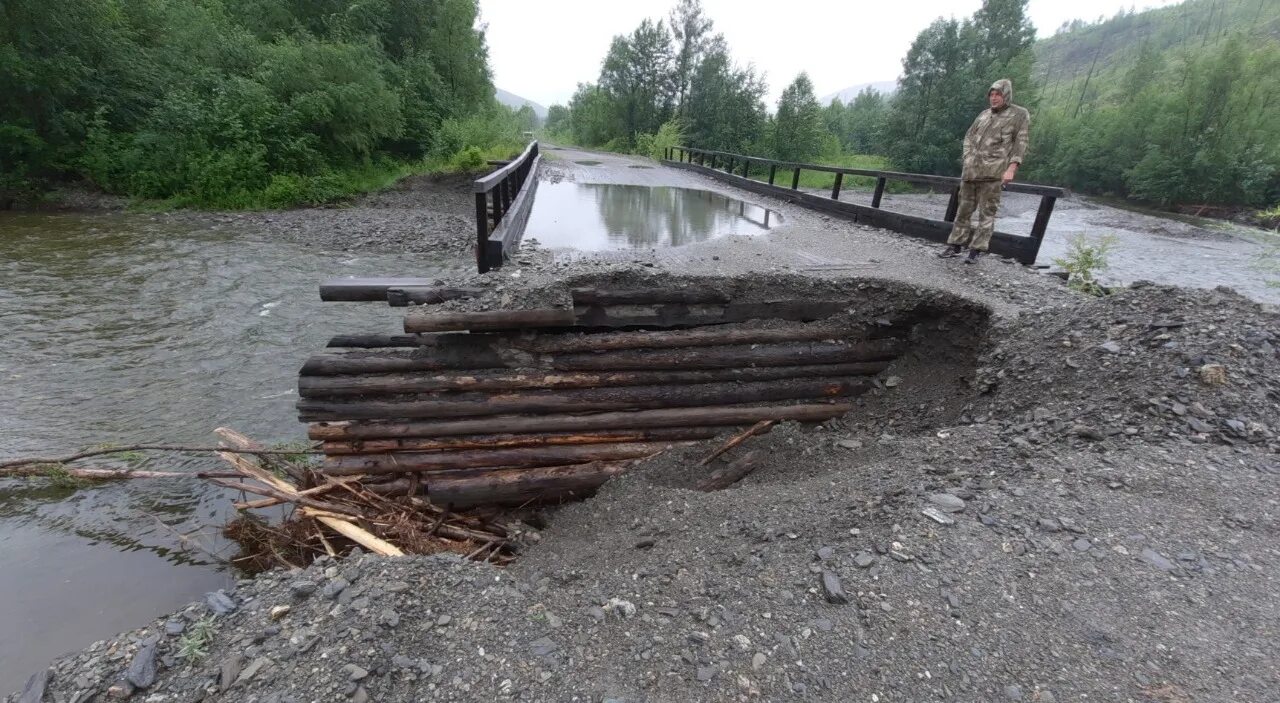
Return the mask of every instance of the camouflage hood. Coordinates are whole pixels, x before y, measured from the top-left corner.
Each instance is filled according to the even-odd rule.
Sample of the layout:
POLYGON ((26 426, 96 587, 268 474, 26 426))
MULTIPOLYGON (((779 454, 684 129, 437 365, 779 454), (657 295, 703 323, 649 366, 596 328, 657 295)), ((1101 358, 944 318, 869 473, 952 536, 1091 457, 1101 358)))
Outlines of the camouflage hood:
POLYGON ((1013 90, 1011 81, 1007 79, 1001 79, 994 82, 987 91, 988 96, 992 90, 1000 92, 1004 99, 1006 105, 1013 104, 1013 90))

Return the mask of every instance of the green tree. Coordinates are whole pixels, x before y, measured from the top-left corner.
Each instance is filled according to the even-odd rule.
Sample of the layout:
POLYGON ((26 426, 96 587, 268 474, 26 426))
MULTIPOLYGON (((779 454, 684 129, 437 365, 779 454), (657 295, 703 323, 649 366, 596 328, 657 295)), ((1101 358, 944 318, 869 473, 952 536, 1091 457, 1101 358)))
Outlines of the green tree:
POLYGON ((669 20, 674 46, 674 53, 672 65, 673 73, 672 81, 675 91, 675 100, 678 113, 687 117, 686 102, 694 78, 704 57, 716 38, 711 35, 713 23, 703 12, 700 0, 680 0, 671 12, 669 20))
POLYGON ((671 36, 661 20, 655 22, 646 19, 628 36, 615 36, 601 68, 599 87, 609 98, 615 112, 618 131, 613 137, 622 139, 628 147, 633 144, 635 136, 640 133, 653 133, 671 117, 674 98, 671 84, 673 59, 671 36))
POLYGON ((767 118, 763 97, 768 88, 752 67, 738 67, 733 64, 723 37, 716 36, 712 41, 691 82, 686 113, 687 135, 693 145, 707 149, 737 152, 746 151, 750 145, 760 142, 765 130, 767 118))
POLYGON ((772 127, 774 157, 782 160, 802 162, 811 160, 822 154, 828 133, 823 120, 822 111, 816 98, 811 80, 806 73, 801 72, 781 94, 772 127))

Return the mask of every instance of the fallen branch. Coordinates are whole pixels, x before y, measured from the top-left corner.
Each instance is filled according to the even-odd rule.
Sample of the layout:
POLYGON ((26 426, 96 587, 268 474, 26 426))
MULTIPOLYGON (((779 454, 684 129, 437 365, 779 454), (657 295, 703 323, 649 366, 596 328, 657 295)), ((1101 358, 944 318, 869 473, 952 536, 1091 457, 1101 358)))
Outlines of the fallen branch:
POLYGON ((768 431, 771 427, 777 423, 777 420, 762 420, 746 430, 734 436, 706 457, 699 462, 699 466, 705 466, 721 455, 739 445, 751 437, 768 431))
POLYGON ((93 480, 180 478, 196 478, 201 479, 224 478, 236 478, 242 475, 235 472, 219 471, 200 471, 196 472, 143 470, 112 468, 71 468, 54 463, 50 465, 35 464, 11 467, 0 469, 0 477, 64 477, 93 480))
POLYGON ((696 486, 699 491, 707 492, 723 489, 739 481, 758 467, 758 457, 756 452, 752 451, 725 465, 715 470, 696 486))
POLYGON ((262 448, 254 449, 231 449, 224 447, 199 447, 195 446, 139 444, 126 446, 89 450, 59 457, 38 457, 7 460, 0 463, 0 475, 10 475, 6 469, 34 464, 64 464, 85 458, 132 451, 166 451, 182 453, 221 452, 231 452, 262 455, 278 455, 323 454, 320 449, 291 450, 275 450, 262 448))

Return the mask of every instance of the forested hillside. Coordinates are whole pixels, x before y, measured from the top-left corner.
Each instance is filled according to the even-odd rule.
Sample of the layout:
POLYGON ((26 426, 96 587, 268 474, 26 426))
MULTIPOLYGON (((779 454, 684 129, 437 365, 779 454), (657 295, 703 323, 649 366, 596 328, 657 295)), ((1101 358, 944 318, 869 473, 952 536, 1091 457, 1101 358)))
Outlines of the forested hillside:
POLYGON ((1040 98, 1028 174, 1088 192, 1099 192, 1163 203, 1215 203, 1266 207, 1280 200, 1280 4, 1270 0, 1190 0, 1182 4, 1137 14, 1125 13, 1095 24, 1074 23, 1036 45, 1035 79, 1040 98))
POLYGON ((322 201, 388 181, 428 159, 484 163, 478 150, 516 139, 521 128, 514 113, 496 104, 483 33, 476 28, 477 0, 92 0, 7 0, 0 4, 0 185, 0 197, 37 193, 52 182, 82 176, 111 192, 193 205, 242 207, 322 201))
POLYGON ((681 0, 667 20, 648 20, 629 35, 616 37, 595 84, 582 85, 568 107, 552 107, 547 125, 580 144, 645 152, 681 139, 695 146, 788 159, 867 165, 882 156, 900 170, 959 175, 961 136, 986 103, 985 90, 997 78, 1012 78, 1016 102, 1033 111, 1032 144, 1020 178, 1065 185, 1081 192, 1107 194, 1162 204, 1201 203, 1266 208, 1280 202, 1280 4, 1273 0, 1199 0, 1141 13, 1126 12, 1094 23, 1072 22, 1048 37, 1029 23, 1025 0, 987 0, 970 18, 938 18, 921 31, 903 59, 903 73, 892 96, 867 88, 851 100, 819 105, 808 78, 801 73, 785 91, 772 116, 761 102, 767 88, 752 67, 734 63, 726 44, 696 0, 681 0))

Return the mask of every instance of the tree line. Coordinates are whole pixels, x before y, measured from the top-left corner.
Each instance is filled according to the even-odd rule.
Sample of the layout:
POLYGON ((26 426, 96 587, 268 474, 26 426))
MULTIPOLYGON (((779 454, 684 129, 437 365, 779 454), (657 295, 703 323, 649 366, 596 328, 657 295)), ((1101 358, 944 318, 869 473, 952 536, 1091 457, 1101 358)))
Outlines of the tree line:
POLYGON ((1278 6, 1265 0, 1190 0, 1181 6, 1063 27, 1056 36, 1040 42, 1026 12, 1027 0, 986 0, 970 18, 939 18, 919 33, 902 61, 902 72, 892 96, 868 88, 849 101, 820 106, 808 76, 802 73, 787 86, 771 114, 763 101, 768 85, 754 67, 737 64, 697 0, 680 0, 666 20, 646 20, 631 33, 614 38, 595 83, 580 85, 568 105, 549 108, 547 130, 582 145, 652 154, 676 143, 787 160, 848 164, 853 155, 880 155, 896 170, 959 176, 962 134, 986 104, 986 89, 999 77, 1013 80, 1016 101, 1033 113, 1031 144, 1022 178, 1068 186, 1074 189, 1165 204, 1199 202, 1265 207, 1280 200, 1280 44, 1276 37, 1278 6), (1073 67, 1069 84, 1053 66, 1054 56, 1073 67), (1116 40, 1100 67, 1101 47, 1116 40))
POLYGON ((385 181, 427 159, 464 166, 484 165, 483 148, 505 148, 532 126, 532 111, 517 113, 496 104, 483 32, 476 28, 478 0, 96 0, 8 0, 0 4, 0 156, 0 198, 34 194, 60 180, 83 177, 110 192, 200 206, 262 206, 324 201, 385 181))

